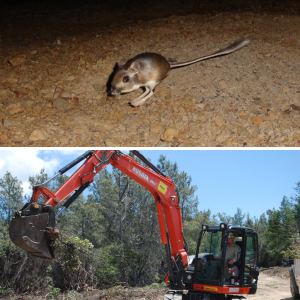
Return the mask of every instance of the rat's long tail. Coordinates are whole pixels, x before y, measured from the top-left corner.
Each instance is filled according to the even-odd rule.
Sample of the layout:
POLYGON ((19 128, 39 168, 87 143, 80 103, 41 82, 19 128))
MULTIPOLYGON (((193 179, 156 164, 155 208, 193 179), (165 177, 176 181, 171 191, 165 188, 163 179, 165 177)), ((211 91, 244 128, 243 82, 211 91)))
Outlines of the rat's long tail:
POLYGON ((170 66, 171 69, 176 68, 177 68, 193 64, 203 60, 206 60, 212 58, 229 54, 242 48, 250 43, 250 40, 248 39, 243 39, 235 42, 227 47, 216 52, 212 54, 205 56, 189 61, 180 63, 172 64, 170 66))

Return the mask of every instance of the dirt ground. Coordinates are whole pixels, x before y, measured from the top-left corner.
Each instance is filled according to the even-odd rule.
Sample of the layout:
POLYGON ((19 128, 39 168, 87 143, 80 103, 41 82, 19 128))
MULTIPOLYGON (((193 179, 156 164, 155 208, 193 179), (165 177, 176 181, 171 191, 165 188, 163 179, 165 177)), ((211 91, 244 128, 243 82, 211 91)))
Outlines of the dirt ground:
POLYGON ((294 0, 282 1, 239 1, 153 0, 67 1, 0 1, 0 147, 14 146, 57 147, 62 146, 115 147, 174 147, 229 146, 233 147, 254 146, 300 146, 300 90, 299 86, 300 64, 300 3, 294 0), (124 58, 128 59, 142 52, 156 52, 165 56, 168 60, 180 62, 215 52, 242 37, 249 37, 252 41, 250 45, 233 54, 171 71, 168 77, 156 88, 155 93, 142 107, 132 108, 127 103, 142 93, 141 89, 115 98, 107 96, 108 82, 116 63, 124 58))
POLYGON ((254 300, 292 300, 289 284, 290 284, 289 273, 289 267, 277 267, 273 268, 261 270, 259 277, 257 294, 253 295, 248 295, 246 298, 249 300, 253 299, 254 300))
MULTIPOLYGON (((132 288, 128 288, 125 286, 119 286, 117 289, 116 287, 104 290, 90 290, 83 293, 71 292, 62 296, 56 297, 56 299, 65 300, 69 299, 102 300, 114 300, 112 299, 121 300, 163 300, 163 296, 168 289, 158 289, 132 288)), ((274 267, 276 268, 263 269, 259 276, 258 289, 256 295, 249 295, 245 298, 249 300, 253 299, 256 300, 292 300, 289 285, 289 267, 274 267)), ((19 300, 32 300, 49 299, 50 293, 42 296, 26 295, 27 296, 15 295, 11 295, 4 299, 19 300)))

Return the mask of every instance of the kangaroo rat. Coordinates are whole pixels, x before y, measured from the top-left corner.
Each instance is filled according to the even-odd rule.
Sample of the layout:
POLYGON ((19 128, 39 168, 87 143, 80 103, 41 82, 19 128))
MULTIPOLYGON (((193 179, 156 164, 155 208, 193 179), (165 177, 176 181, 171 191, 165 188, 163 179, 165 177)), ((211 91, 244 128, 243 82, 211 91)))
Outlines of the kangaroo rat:
POLYGON ((111 85, 111 89, 110 93, 114 96, 133 91, 139 88, 144 88, 144 93, 132 101, 130 104, 135 107, 141 105, 149 98, 153 95, 155 87, 166 77, 171 69, 187 66, 198 62, 204 60, 229 54, 240 49, 250 43, 249 39, 244 39, 235 42, 227 47, 212 54, 189 61, 180 63, 170 64, 162 55, 155 53, 143 53, 136 56, 131 59, 124 64, 117 67, 119 67, 114 76, 111 85))

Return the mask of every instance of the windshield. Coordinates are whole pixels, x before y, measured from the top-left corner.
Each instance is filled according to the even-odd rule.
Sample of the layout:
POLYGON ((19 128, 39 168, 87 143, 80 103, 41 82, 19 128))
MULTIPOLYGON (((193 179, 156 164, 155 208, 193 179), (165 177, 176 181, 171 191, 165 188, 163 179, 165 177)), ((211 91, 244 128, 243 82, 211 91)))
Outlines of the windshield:
POLYGON ((222 243, 222 231, 215 231, 213 232, 206 232, 206 234, 203 234, 201 240, 198 253, 197 274, 197 280, 203 282, 207 282, 207 284, 219 284, 220 278, 220 271, 222 251, 221 245, 222 243))
POLYGON ((246 253, 245 260, 245 264, 256 265, 257 265, 257 238, 256 234, 250 233, 247 234, 246 253))
POLYGON ((207 253, 211 254, 215 257, 221 258, 222 251, 221 246, 222 236, 222 232, 220 231, 216 231, 214 232, 208 232, 204 235, 202 236, 201 243, 199 249, 199 254, 202 253, 207 253))

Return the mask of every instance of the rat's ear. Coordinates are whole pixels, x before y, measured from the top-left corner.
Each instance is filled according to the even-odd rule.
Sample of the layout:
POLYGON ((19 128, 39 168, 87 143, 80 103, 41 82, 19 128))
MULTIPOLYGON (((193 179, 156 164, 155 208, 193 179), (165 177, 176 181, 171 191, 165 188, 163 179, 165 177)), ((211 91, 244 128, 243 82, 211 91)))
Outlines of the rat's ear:
POLYGON ((130 72, 133 74, 134 74, 138 73, 139 69, 139 65, 135 62, 132 62, 132 63, 129 68, 130 72))
POLYGON ((123 58, 122 60, 117 63, 118 68, 121 68, 126 62, 127 61, 123 58))

